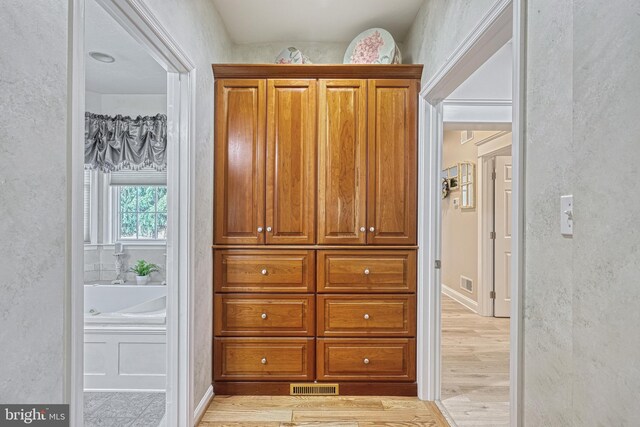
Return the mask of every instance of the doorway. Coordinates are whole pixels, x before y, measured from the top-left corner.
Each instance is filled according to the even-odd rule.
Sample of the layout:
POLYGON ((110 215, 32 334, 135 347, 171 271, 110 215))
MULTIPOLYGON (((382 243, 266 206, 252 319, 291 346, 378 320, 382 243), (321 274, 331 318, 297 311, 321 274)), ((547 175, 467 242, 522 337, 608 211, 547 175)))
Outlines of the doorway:
POLYGON ((469 130, 475 126, 469 121, 464 124, 465 130, 451 130, 456 125, 445 122, 442 156, 443 167, 441 277, 442 286, 441 323, 442 327, 441 364, 441 403, 453 422, 462 425, 476 422, 499 426, 509 426, 509 305, 503 313, 498 298, 506 299, 505 290, 508 277, 500 272, 508 273, 506 250, 510 252, 510 219, 504 215, 510 210, 510 175, 503 176, 511 162, 510 152, 511 132, 496 130, 469 130), (486 281, 480 276, 482 260, 487 258, 486 281), (489 310, 483 314, 480 310, 481 300, 485 300, 489 310), (485 222, 488 232, 479 232, 485 222))
MULTIPOLYGON (((521 375, 522 361, 521 308, 520 290, 522 285, 523 223, 523 160, 521 122, 523 87, 523 33, 522 18, 524 11, 520 0, 502 0, 497 2, 455 51, 450 55, 450 59, 424 87, 421 93, 421 131, 423 146, 419 156, 422 167, 419 172, 421 187, 419 202, 419 211, 424 212, 419 225, 420 235, 419 294, 419 326, 424 325, 425 332, 419 333, 418 356, 423 366, 419 366, 419 394, 421 398, 437 401, 441 407, 442 391, 442 284, 441 278, 442 218, 442 175, 443 171, 442 156, 445 116, 452 111, 447 112, 446 99, 483 64, 512 38, 513 61, 511 72, 513 93, 511 102, 477 102, 484 105, 485 110, 498 117, 508 117, 512 131, 512 189, 511 280, 509 288, 511 293, 511 314, 509 329, 509 425, 518 426, 521 422, 521 408, 520 403, 522 392, 521 375)), ((467 111, 464 105, 458 105, 454 112, 458 113, 467 111)))
MULTIPOLYGON (((94 320, 106 311, 127 320, 133 314, 163 311, 156 307, 161 301, 167 313, 164 327, 165 343, 157 343, 159 325, 151 325, 157 318, 147 315, 144 320, 146 335, 130 334, 124 338, 128 352, 115 361, 122 376, 116 380, 126 380, 133 389, 143 377, 148 382, 136 389, 140 396, 108 396, 114 417, 132 418, 134 414, 122 414, 114 405, 120 400, 139 400, 140 405, 153 412, 153 424, 168 425, 190 425, 194 418, 192 395, 192 361, 193 355, 191 333, 193 297, 191 291, 193 241, 192 206, 194 158, 192 149, 195 78, 195 67, 147 8, 137 0, 75 0, 72 4, 72 82, 71 86, 72 232, 71 246, 72 260, 72 302, 69 315, 72 332, 69 378, 72 425, 85 425, 84 407, 106 402, 84 400, 85 372, 97 374, 93 379, 98 380, 107 361, 99 358, 109 353, 86 348, 85 319, 94 320), (153 134, 166 133, 166 189, 156 181, 134 182, 135 191, 131 192, 130 171, 105 167, 120 172, 96 178, 104 193, 104 208, 109 197, 120 200, 108 209, 98 209, 97 213, 107 217, 111 211, 112 221, 96 221, 104 226, 96 235, 105 239, 120 232, 117 239, 111 238, 107 249, 114 253, 126 253, 128 243, 131 250, 150 250, 142 242, 131 244, 133 238, 151 238, 166 241, 155 254, 146 253, 140 257, 159 265, 162 275, 154 277, 160 290, 164 286, 164 295, 149 297, 134 306, 135 310, 96 310, 85 313, 85 297, 92 297, 85 290, 85 251, 86 235, 85 218, 93 218, 84 208, 87 188, 85 174, 85 124, 87 108, 123 108, 121 96, 103 99, 85 91, 85 84, 94 75, 89 72, 89 61, 96 57, 104 59, 106 64, 113 62, 109 55, 88 55, 92 28, 88 30, 90 14, 97 11, 106 15, 118 31, 131 38, 138 47, 156 63, 164 77, 165 131, 155 127, 153 134), (149 346, 150 352, 144 360, 134 357, 144 344, 149 346), (167 399, 148 399, 162 389, 167 399), (153 207, 143 212, 139 208, 141 199, 153 207), (137 208, 127 210, 117 209, 123 205, 137 208), (158 375, 162 366, 166 379, 158 375), (158 420, 164 406, 165 416, 158 420), (136 202, 129 200, 133 194, 136 202)), ((98 278, 109 282, 118 293, 126 289, 119 280, 135 281, 134 277, 125 275, 126 264, 117 269, 117 257, 105 255, 106 262, 101 257, 99 269, 109 264, 109 272, 97 271, 98 278)), ((154 127, 152 117, 142 112, 143 106, 129 98, 129 116, 139 114, 146 126, 154 127)), ((132 292, 153 291, 154 286, 132 285, 132 292)), ((158 160, 141 162, 158 173, 158 160)), ((141 72, 137 88, 148 83, 141 72)), ((159 174, 143 173, 146 179, 157 179, 159 174)), ((126 114, 113 110, 114 117, 121 120, 126 114)), ((108 391, 110 384, 96 386, 92 388, 108 391)), ((99 197, 99 192, 92 194, 89 190, 89 201, 99 197)), ((108 116, 112 112, 104 110, 97 116, 108 116)), ((108 340, 95 339, 90 343, 99 344, 108 340)), ((103 333, 118 328, 108 327, 98 332, 103 333)), ((97 40, 111 40, 111 34, 97 40)), ((154 113, 160 108, 156 102, 153 109, 154 113)), ((95 271, 89 280, 96 281, 95 271)), ((99 295, 97 302, 106 303, 99 295)), ((126 387, 121 384, 110 388, 126 387)))

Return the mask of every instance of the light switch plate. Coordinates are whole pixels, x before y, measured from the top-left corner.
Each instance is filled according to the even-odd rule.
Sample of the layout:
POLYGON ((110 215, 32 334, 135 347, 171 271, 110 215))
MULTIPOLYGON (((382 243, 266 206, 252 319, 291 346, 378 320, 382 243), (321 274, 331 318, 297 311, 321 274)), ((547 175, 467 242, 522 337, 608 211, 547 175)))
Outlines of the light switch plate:
POLYGON ((567 236, 573 236, 573 195, 565 195, 561 197, 561 210, 560 214, 561 230, 561 234, 567 236))
POLYGON ((453 198, 453 207, 454 209, 458 209, 459 207, 459 198, 453 198))

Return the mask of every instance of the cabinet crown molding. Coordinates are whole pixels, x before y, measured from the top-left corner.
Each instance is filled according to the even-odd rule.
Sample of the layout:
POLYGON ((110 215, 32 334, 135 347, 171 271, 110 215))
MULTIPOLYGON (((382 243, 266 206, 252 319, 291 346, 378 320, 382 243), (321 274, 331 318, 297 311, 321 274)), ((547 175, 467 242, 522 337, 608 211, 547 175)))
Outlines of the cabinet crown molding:
POLYGON ((423 64, 394 64, 390 65, 380 64, 332 64, 310 65, 259 64, 211 64, 215 79, 228 78, 299 78, 322 79, 354 78, 365 79, 369 78, 388 79, 421 79, 423 64))

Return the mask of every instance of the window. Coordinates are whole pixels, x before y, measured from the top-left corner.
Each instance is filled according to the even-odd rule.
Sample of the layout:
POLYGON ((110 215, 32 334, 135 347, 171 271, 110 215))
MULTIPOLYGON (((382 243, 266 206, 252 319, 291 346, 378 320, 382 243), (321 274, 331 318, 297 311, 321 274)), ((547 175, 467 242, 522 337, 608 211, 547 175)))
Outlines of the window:
POLYGON ((91 198, 92 178, 92 174, 90 170, 84 170, 83 202, 83 212, 84 240, 85 243, 91 243, 91 198))
POLYGON ((167 222, 167 187, 154 185, 121 185, 116 188, 117 221, 115 225, 116 240, 166 240, 167 222))

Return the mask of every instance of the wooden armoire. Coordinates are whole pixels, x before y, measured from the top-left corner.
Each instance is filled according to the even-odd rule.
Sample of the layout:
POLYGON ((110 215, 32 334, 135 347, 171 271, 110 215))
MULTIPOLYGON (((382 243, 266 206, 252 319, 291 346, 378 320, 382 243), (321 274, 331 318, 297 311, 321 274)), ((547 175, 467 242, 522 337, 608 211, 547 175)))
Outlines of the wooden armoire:
POLYGON ((283 394, 310 393, 350 395, 416 395, 416 341, 417 163, 417 101, 422 65, 220 65, 212 65, 215 78, 214 221, 213 267, 214 273, 213 365, 215 394, 283 394))

